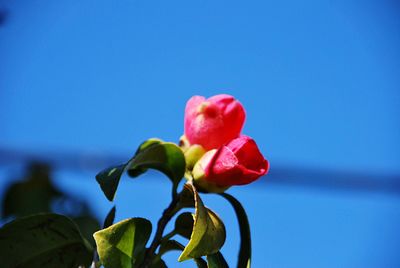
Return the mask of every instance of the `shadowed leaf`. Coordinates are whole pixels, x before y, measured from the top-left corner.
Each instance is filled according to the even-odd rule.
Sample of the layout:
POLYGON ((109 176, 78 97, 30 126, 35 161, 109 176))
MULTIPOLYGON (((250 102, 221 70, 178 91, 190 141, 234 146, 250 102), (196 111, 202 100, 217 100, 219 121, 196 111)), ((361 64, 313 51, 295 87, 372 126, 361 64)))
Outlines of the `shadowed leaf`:
POLYGON ((1 267, 7 268, 10 267, 28 267, 32 268, 41 267, 55 267, 66 268, 82 266, 88 267, 92 260, 93 253, 88 242, 84 240, 76 225, 68 218, 64 216, 56 214, 39 214, 18 219, 3 226, 0 230, 0 251, 2 256, 8 256, 1 259, 1 267))
POLYGON ((127 164, 123 164, 105 169, 96 175, 96 179, 105 195, 109 201, 113 201, 116 192, 119 184, 120 179, 125 169, 126 165, 127 164))
POLYGON ((81 216, 79 217, 70 218, 78 227, 83 237, 89 242, 92 247, 95 247, 95 242, 93 238, 93 233, 99 230, 101 227, 97 219, 94 218, 89 216, 81 216))
POLYGON ((188 212, 184 212, 178 216, 175 222, 175 232, 185 238, 190 239, 192 233, 194 220, 193 217, 192 213, 188 212))
POLYGON ((108 227, 112 225, 114 222, 116 210, 116 208, 114 205, 111 210, 108 213, 104 221, 103 225, 103 229, 108 227))

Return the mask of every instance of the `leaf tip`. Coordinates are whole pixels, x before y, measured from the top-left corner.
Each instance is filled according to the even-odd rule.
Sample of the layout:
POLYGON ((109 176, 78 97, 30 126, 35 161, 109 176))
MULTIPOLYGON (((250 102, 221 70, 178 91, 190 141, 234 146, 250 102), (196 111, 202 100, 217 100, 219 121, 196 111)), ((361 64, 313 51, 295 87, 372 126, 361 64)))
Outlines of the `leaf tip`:
POLYGON ((184 252, 186 251, 182 252, 183 253, 179 256, 178 261, 181 262, 185 261, 191 258, 189 257, 188 257, 186 253, 184 252))

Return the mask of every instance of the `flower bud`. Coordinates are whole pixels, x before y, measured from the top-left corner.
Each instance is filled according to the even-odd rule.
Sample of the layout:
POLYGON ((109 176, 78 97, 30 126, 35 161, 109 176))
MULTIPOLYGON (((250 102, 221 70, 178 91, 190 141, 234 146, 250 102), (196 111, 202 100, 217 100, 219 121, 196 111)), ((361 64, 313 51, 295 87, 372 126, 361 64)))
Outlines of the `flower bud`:
POLYGON ((216 149, 233 139, 239 136, 245 120, 245 111, 242 105, 232 96, 224 94, 220 94, 206 99, 201 96, 193 96, 187 103, 185 110, 185 117, 184 121, 185 135, 190 144, 200 144, 207 150, 216 149))
POLYGON ((268 172, 269 167, 269 163, 261 154, 254 140, 247 136, 241 136, 238 138, 234 139, 224 146, 221 147, 217 150, 208 151, 195 165, 192 173, 196 185, 200 186, 201 189, 211 192, 221 192, 222 189, 235 185, 240 185, 249 184, 268 172))
POLYGON ((218 186, 218 185, 212 182, 207 180, 206 177, 205 171, 207 167, 207 164, 209 164, 211 160, 217 151, 217 149, 214 149, 209 151, 205 154, 203 156, 195 165, 192 172, 194 182, 198 190, 202 192, 206 192, 221 193, 228 189, 229 187, 230 186, 224 187, 218 186))

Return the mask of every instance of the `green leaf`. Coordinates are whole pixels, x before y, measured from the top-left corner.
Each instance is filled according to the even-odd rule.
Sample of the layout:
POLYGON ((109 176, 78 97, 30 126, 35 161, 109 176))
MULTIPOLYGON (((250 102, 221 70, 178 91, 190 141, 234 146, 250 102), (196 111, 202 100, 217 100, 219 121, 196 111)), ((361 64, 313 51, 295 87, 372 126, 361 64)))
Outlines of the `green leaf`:
POLYGON ((145 246, 151 234, 152 227, 151 222, 146 219, 140 218, 132 218, 120 222, 93 234, 97 245, 97 250, 102 264, 107 268, 130 268, 137 267, 142 262, 145 252, 145 246))
POLYGON ((219 252, 207 256, 208 268, 229 268, 229 266, 226 261, 222 254, 219 252))
POLYGON ((126 165, 127 164, 123 164, 116 166, 105 169, 96 175, 96 179, 105 195, 109 201, 113 201, 116 192, 119 184, 120 179, 125 169, 126 165))
POLYGON ((237 268, 251 268, 251 238, 250 227, 247 215, 243 207, 237 199, 230 195, 226 193, 221 193, 220 195, 230 202, 233 207, 237 217, 239 225, 240 231, 240 236, 241 240, 239 253, 238 258, 238 263, 237 268))
POLYGON ((221 220, 214 212, 209 209, 205 207, 195 187, 192 184, 192 188, 195 202, 195 206, 196 210, 195 215, 193 229, 189 242, 180 256, 178 261, 184 261, 192 258, 196 258, 212 254, 218 252, 223 245, 225 241, 226 235, 225 226, 221 220))
POLYGON ((147 146, 142 150, 132 159, 128 165, 128 174, 134 177, 142 173, 149 168, 158 170, 168 176, 173 183, 174 187, 174 194, 176 191, 176 189, 181 179, 183 178, 186 164, 184 155, 182 151, 176 144, 167 142, 160 143, 153 143, 147 146))
POLYGON ((160 139, 156 138, 151 138, 145 141, 140 145, 135 153, 135 156, 142 151, 154 145, 163 143, 164 142, 160 139))
POLYGON ((162 141, 158 139, 149 139, 141 144, 136 151, 135 156, 126 163, 111 167, 105 169, 96 175, 96 179, 105 195, 109 201, 113 201, 120 181, 120 179, 125 170, 127 170, 129 176, 136 177, 146 172, 149 168, 159 170, 168 176, 173 183, 173 193, 176 194, 176 189, 185 172, 185 166, 186 164, 184 155, 181 149, 176 144, 162 141))
MULTIPOLYGON (((134 157, 136 157, 138 154, 152 146, 163 143, 163 141, 159 139, 155 138, 151 138, 143 142, 137 149, 134 157)), ((135 169, 128 169, 127 174, 132 177, 137 177, 147 171, 147 168, 142 167, 142 168, 139 167, 135 169)), ((127 166, 129 164, 128 162, 127 166)))
POLYGON ((175 222, 175 233, 180 235, 184 237, 185 238, 190 239, 192 233, 194 221, 192 213, 188 212, 184 212, 178 216, 175 222))
POLYGON ((108 213, 104 221, 103 225, 103 229, 106 228, 107 228, 113 224, 115 219, 116 208, 114 205, 111 210, 108 213))
POLYGON ((84 240, 77 226, 68 218, 64 216, 56 214, 39 214, 18 219, 3 226, 0 230, 0 251, 2 256, 1 267, 7 268, 10 267, 28 267, 32 268, 41 267, 57 267, 66 268, 82 266, 88 267, 92 261, 93 253, 89 246, 88 242, 84 240))

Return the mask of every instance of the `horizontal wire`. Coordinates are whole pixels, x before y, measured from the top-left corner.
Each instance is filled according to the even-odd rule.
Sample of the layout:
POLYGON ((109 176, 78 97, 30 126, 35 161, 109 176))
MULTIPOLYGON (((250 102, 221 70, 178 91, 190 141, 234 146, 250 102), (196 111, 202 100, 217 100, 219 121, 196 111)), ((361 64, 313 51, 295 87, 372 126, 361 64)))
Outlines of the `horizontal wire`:
MULTIPOLYGON (((269 184, 286 185, 290 186, 322 189, 332 191, 350 191, 369 192, 400 195, 400 174, 365 174, 357 172, 334 170, 327 170, 315 168, 304 168, 285 166, 273 166, 267 175, 261 180, 269 184)), ((92 152, 80 152, 50 151, 38 153, 7 148, 0 148, 0 167, 23 166, 33 162, 41 162, 50 165, 52 169, 59 170, 66 170, 80 172, 96 172, 110 166, 126 162, 131 156, 127 156, 106 153, 92 152)))

